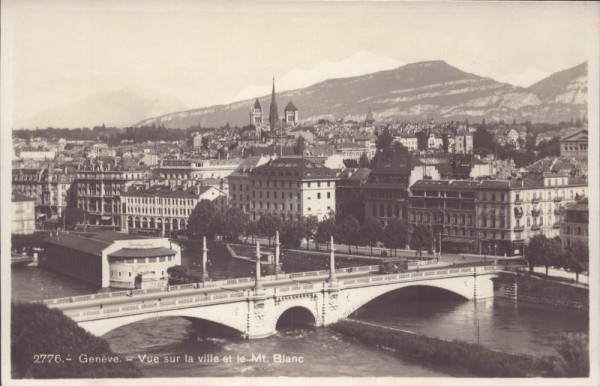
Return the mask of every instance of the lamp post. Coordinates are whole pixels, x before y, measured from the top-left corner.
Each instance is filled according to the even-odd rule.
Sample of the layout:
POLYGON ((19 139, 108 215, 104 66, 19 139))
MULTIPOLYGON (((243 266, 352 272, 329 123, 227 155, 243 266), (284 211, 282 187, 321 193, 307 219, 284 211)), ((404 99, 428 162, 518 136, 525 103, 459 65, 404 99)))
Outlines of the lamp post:
POLYGON ((207 269, 207 251, 208 253, 206 238, 204 235, 203 239, 202 258, 202 281, 204 282, 208 280, 209 279, 207 269))
POLYGON ((260 251, 260 245, 258 241, 256 243, 256 255, 255 276, 255 287, 254 285, 255 292, 258 292, 262 290, 261 277, 261 272, 260 251))
POLYGON ((333 235, 331 235, 330 240, 330 265, 329 286, 333 286, 337 284, 336 276, 335 271, 335 253, 334 240, 333 235))

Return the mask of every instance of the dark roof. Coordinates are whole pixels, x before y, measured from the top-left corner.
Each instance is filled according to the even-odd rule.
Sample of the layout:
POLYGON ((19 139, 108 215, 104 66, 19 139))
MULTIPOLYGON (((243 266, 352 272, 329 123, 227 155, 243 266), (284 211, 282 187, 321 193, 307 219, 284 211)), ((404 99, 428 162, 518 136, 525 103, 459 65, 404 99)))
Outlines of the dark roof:
POLYGON ((589 210, 588 204, 588 200, 589 199, 585 198, 581 200, 573 203, 570 203, 565 206, 565 210, 568 211, 588 212, 589 210))
POLYGON ((56 236, 47 238, 45 241, 46 243, 65 247, 86 253, 101 256, 104 249, 111 245, 111 242, 104 241, 72 234, 64 233, 60 233, 56 236))
POLYGON ((453 181, 445 180, 420 180, 411 185, 411 190, 419 189, 436 190, 440 190, 444 191, 451 190, 472 190, 476 188, 480 183, 479 181, 475 181, 457 180, 453 181))
POLYGON ((260 175, 284 177, 288 177, 291 179, 296 179, 300 178, 305 179, 321 179, 325 178, 329 179, 336 178, 334 171, 320 164, 318 164, 306 158, 294 157, 282 157, 255 168, 251 173, 252 176, 260 175))
POLYGON ((174 255, 176 254, 176 251, 168 248, 162 247, 156 248, 124 248, 109 254, 109 257, 131 258, 148 257, 158 257, 174 255))
POLYGON ((99 233, 90 237, 91 239, 111 243, 118 240, 131 240, 142 239, 143 237, 128 234, 114 231, 108 231, 106 232, 99 233))
POLYGON ((134 188, 122 194, 124 196, 135 196, 158 197, 167 197, 190 198, 196 198, 211 188, 213 186, 207 185, 203 185, 199 187, 199 192, 197 192, 195 186, 190 187, 186 189, 181 188, 171 189, 170 187, 162 185, 155 185, 148 188, 140 188, 136 189, 134 188))
POLYGON ((258 99, 256 99, 254 106, 254 108, 261 109, 262 109, 261 105, 258 99))
POLYGON ((293 104, 291 100, 286 106, 284 110, 285 111, 298 111, 298 110, 294 104, 293 104))

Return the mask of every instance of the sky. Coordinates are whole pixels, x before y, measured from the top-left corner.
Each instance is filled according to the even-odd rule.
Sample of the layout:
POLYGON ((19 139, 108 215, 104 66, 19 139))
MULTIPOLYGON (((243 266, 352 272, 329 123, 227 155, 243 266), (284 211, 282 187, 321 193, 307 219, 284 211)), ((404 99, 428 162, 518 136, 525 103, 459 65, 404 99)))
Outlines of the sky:
POLYGON ((270 94, 273 76, 279 91, 304 87, 329 78, 350 76, 395 68, 404 64, 428 60, 442 60, 464 71, 525 87, 557 71, 569 68, 588 60, 588 42, 598 36, 598 4, 576 3, 485 3, 367 2, 259 3, 224 2, 92 1, 2 1, 2 25, 3 87, 8 87, 8 109, 13 127, 28 127, 41 112, 101 93, 125 89, 144 95, 160 96, 161 100, 177 100, 182 108, 197 108, 270 94))

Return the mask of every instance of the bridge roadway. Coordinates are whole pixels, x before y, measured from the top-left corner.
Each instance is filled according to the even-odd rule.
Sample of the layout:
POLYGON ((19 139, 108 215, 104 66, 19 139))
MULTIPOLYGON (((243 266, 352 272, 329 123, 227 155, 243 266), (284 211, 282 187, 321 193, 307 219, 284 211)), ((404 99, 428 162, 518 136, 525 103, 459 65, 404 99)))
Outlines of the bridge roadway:
POLYGON ((399 288, 417 285, 427 285, 454 292, 468 299, 494 296, 491 279, 503 268, 489 264, 485 265, 466 264, 444 267, 436 267, 393 274, 378 274, 379 265, 336 269, 336 281, 330 284, 328 270, 266 276, 261 278, 262 289, 255 289, 255 278, 251 277, 165 287, 153 289, 111 292, 66 298, 45 300, 43 303, 52 308, 58 308, 88 331, 100 335, 120 326, 151 317, 162 316, 177 316, 207 320, 236 329, 246 338, 260 338, 274 334, 277 321, 283 313, 292 308, 303 308, 312 314, 317 326, 330 324, 344 317, 376 297, 399 288))

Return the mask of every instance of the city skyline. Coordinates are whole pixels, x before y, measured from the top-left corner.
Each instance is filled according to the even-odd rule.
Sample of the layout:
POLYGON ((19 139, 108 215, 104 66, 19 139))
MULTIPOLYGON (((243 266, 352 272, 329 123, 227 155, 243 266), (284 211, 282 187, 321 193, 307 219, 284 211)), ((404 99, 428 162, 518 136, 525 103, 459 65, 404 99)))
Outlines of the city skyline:
POLYGON ((28 127, 40 112, 98 94, 126 90, 157 102, 156 114, 226 103, 268 94, 272 75, 276 78, 278 91, 300 88, 331 78, 352 76, 395 68, 405 64, 429 60, 444 60, 462 70, 520 86, 528 86, 555 72, 580 64, 589 59, 586 37, 591 35, 590 5, 584 4, 521 4, 461 5, 450 8, 443 4, 347 4, 313 3, 306 5, 293 3, 240 5, 208 3, 201 5, 184 2, 165 10, 156 1, 135 5, 116 1, 101 4, 62 2, 51 7, 31 1, 26 3, 4 5, 3 20, 4 40, 8 46, 3 59, 12 66, 3 74, 8 82, 13 127, 28 127))

